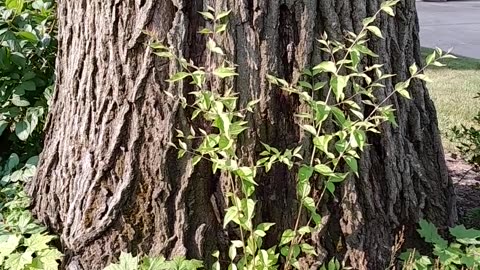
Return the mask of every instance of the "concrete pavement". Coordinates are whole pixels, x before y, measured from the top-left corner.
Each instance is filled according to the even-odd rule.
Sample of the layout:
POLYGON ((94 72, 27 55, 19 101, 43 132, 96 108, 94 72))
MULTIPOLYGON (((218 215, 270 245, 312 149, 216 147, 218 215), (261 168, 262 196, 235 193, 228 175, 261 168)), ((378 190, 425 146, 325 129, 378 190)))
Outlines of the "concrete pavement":
POLYGON ((471 1, 426 2, 416 1, 420 24, 420 30, 421 46, 430 48, 439 47, 445 50, 452 48, 454 54, 480 59, 480 1, 471 1))

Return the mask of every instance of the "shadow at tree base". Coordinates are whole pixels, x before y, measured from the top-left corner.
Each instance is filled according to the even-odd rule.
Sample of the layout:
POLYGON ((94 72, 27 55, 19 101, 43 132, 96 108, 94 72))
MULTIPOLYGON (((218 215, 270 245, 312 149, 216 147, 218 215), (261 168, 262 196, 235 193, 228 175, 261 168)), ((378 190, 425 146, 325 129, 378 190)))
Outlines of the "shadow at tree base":
POLYGON ((480 229, 480 170, 467 163, 460 158, 450 154, 446 154, 446 160, 449 173, 453 181, 457 198, 457 210, 460 223, 464 224, 468 228, 480 229))

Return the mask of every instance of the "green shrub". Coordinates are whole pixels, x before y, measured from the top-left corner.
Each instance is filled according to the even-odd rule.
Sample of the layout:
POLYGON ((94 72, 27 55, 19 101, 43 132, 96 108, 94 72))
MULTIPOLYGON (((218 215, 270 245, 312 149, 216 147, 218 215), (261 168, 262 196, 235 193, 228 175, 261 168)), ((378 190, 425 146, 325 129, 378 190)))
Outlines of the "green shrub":
POLYGON ((45 227, 36 222, 28 209, 30 202, 24 190, 24 185, 35 173, 37 163, 42 144, 43 126, 48 108, 48 103, 53 91, 55 55, 57 44, 55 37, 54 12, 54 2, 49 0, 8 0, 0 2, 0 143, 2 147, 0 153, 0 269, 24 270, 37 269, 52 270, 58 268, 58 261, 62 254, 50 244, 55 237, 48 234, 45 227))
POLYGON ((407 270, 413 269, 417 270, 430 269, 468 269, 475 270, 480 269, 480 231, 473 229, 467 229, 462 225, 449 229, 450 235, 455 239, 450 243, 439 235, 435 226, 423 219, 420 223, 419 234, 423 237, 426 242, 433 245, 433 251, 434 259, 428 256, 422 255, 415 251, 411 250, 401 255, 401 257, 405 262, 404 269, 407 270))
POLYGON ((5 270, 13 269, 17 270, 42 269, 47 270, 52 269, 57 269, 58 264, 57 260, 61 259, 61 253, 55 248, 50 247, 50 242, 55 238, 46 232, 46 228, 35 222, 29 210, 29 199, 23 189, 23 184, 31 178, 35 173, 38 157, 32 157, 24 164, 20 166, 20 159, 16 154, 12 154, 0 169, 0 259, 0 268, 5 270))
POLYGON ((37 0, 33 1, 17 0, 0 1, 0 135, 3 135, 1 144, 11 146, 7 149, 2 149, 4 156, 12 152, 27 156, 37 155, 41 150, 42 127, 48 107, 47 103, 52 94, 54 78, 54 66, 57 43, 55 38, 54 15, 54 3, 50 0, 37 0))
MULTIPOLYGON (((451 141, 457 143, 457 148, 460 152, 466 159, 470 163, 474 165, 478 168, 480 167, 480 110, 477 115, 474 119, 475 126, 467 127, 463 125, 459 126, 455 126, 451 131, 450 137, 451 141)), ((480 98, 480 93, 475 97, 476 98, 480 98)))
POLYGON ((104 268, 104 270, 191 270, 202 269, 203 265, 201 261, 195 260, 187 260, 183 257, 178 257, 170 261, 168 261, 163 257, 154 258, 148 257, 141 259, 138 257, 134 257, 128 253, 121 253, 118 263, 109 265, 108 267, 104 268))

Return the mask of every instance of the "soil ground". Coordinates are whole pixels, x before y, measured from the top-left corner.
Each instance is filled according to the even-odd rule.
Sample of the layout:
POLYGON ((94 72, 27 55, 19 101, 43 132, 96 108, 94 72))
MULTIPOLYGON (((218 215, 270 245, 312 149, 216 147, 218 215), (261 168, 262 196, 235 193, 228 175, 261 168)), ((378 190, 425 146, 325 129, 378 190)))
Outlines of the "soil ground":
POLYGON ((480 228, 480 172, 478 169, 467 163, 459 157, 453 154, 446 154, 446 160, 449 172, 454 184, 457 197, 457 209, 459 217, 459 221, 467 227, 471 227, 480 228))

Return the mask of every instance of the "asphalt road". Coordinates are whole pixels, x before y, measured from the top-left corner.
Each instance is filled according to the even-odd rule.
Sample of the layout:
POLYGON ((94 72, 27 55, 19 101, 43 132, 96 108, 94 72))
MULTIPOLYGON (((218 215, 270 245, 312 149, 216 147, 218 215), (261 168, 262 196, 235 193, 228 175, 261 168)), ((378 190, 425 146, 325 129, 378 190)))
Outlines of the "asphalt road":
POLYGON ((416 1, 419 18, 421 42, 422 46, 431 48, 438 47, 444 50, 452 48, 454 54, 480 59, 480 1, 471 1, 428 2, 416 1))

